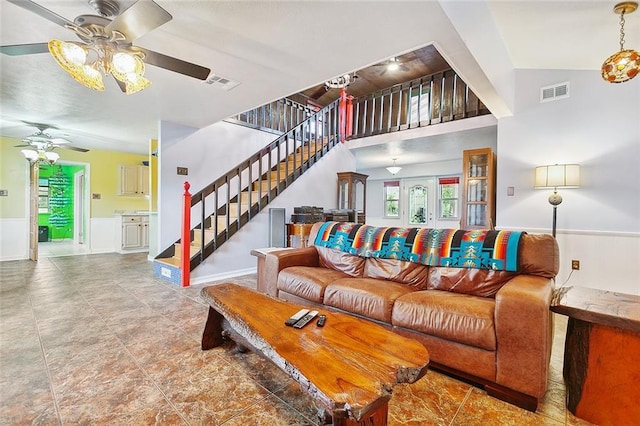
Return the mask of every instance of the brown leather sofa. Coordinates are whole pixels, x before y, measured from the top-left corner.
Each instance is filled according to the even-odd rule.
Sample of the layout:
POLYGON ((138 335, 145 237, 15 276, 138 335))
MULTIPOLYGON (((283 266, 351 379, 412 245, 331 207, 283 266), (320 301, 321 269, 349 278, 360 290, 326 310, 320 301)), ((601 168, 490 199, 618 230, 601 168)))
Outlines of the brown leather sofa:
MULTIPOLYGON (((267 294, 307 306, 317 306, 351 314, 377 322, 399 333, 422 342, 429 351, 432 367, 452 374, 480 385, 491 395, 532 411, 537 408, 538 401, 546 392, 553 330, 552 319, 549 308, 559 263, 558 245, 551 235, 522 234, 519 248, 519 266, 517 272, 464 268, 437 267, 391 259, 365 258, 319 246, 271 252, 265 258, 264 280, 267 294)), ((321 222, 312 228, 308 243, 313 244, 321 222)))

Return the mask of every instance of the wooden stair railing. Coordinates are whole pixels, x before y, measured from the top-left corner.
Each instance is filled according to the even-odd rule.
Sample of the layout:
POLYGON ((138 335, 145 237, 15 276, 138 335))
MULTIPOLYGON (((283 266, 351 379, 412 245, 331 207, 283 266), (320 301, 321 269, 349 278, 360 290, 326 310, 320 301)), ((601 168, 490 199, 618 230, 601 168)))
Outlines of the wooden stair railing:
MULTIPOLYGON (((195 226, 190 227, 189 253, 190 257, 189 265, 192 270, 208 257, 290 185, 329 151, 339 143, 338 108, 338 101, 335 101, 280 136, 268 145, 199 191, 191 195, 190 216, 199 218, 195 226)), ((182 238, 156 256, 156 261, 177 267, 181 264, 182 250, 182 238)))
MULTIPOLYGON (((408 129, 487 114, 491 113, 454 71, 448 70, 387 88, 356 99, 348 107, 344 101, 340 115, 340 98, 311 116, 312 110, 288 100, 278 101, 231 118, 234 122, 243 122, 257 128, 278 132, 287 124, 298 123, 267 146, 192 196, 190 211, 192 217, 199 217, 198 225, 190 229, 189 256, 190 271, 201 263, 309 168, 345 137, 352 139, 408 129), (338 122, 341 115, 345 123, 341 130, 338 122)), ((181 264, 181 239, 156 257, 157 261, 176 266, 181 264)))

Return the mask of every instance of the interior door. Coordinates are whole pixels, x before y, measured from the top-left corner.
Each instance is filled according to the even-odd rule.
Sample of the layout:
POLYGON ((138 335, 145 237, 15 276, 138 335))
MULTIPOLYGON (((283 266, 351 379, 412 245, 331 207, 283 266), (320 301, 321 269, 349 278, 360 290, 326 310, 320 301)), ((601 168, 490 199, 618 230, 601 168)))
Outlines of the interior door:
POLYGON ((433 228, 435 224, 436 195, 435 190, 435 179, 432 177, 419 178, 403 180, 403 198, 402 218, 403 226, 408 227, 428 227, 433 228))

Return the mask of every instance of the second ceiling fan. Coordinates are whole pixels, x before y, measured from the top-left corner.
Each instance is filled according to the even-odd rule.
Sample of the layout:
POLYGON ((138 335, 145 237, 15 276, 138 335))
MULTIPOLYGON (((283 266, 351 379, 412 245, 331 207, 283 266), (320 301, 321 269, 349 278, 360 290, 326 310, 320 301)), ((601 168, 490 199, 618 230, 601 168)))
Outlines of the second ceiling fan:
POLYGON ((21 44, 0 46, 0 52, 11 56, 35 54, 50 52, 61 67, 80 83, 95 90, 104 90, 102 74, 112 76, 122 91, 128 94, 134 93, 147 87, 151 82, 144 77, 145 63, 201 80, 206 80, 212 70, 205 67, 134 45, 136 39, 171 20, 172 16, 164 9, 152 0, 139 0, 122 12, 120 2, 113 0, 89 0, 89 3, 99 15, 78 15, 73 22, 30 0, 8 0, 9 2, 38 15, 54 23, 72 31, 80 38, 81 42, 67 42, 53 39, 47 43, 21 44))

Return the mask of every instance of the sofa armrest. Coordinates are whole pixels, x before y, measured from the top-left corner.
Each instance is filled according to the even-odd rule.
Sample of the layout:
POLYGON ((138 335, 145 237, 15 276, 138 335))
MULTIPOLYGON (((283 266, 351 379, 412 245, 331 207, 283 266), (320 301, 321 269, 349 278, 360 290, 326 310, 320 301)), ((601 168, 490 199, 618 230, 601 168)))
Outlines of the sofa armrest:
POLYGON ((293 266, 319 266, 319 259, 318 252, 314 246, 309 247, 274 252, 266 254, 265 263, 265 275, 264 273, 266 294, 276 297, 278 296, 277 284, 278 274, 282 269, 293 266))
POLYGON ((547 278, 529 275, 518 275, 502 287, 496 295, 495 318, 497 345, 496 383, 538 398, 542 397, 546 390, 553 334, 553 327, 550 306, 553 293, 553 281, 547 278))

